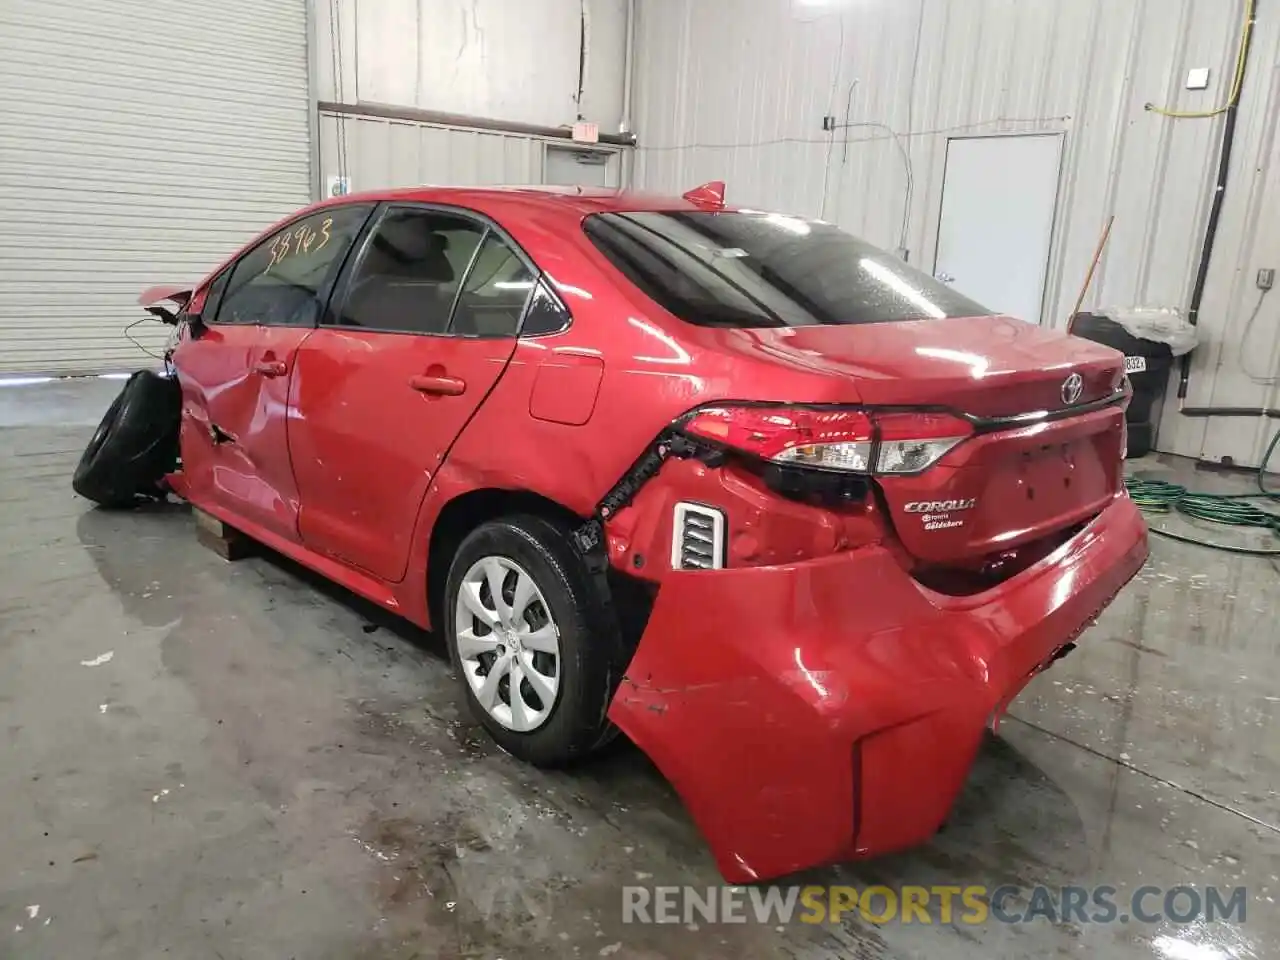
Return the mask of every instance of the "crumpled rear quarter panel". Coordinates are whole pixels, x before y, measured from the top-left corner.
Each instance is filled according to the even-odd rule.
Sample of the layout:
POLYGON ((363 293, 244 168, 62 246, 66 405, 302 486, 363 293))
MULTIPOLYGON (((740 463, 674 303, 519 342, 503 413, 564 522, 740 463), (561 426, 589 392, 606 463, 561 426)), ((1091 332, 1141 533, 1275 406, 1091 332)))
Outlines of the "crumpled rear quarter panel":
POLYGON ((1139 569, 1147 556, 1146 528, 1133 503, 1122 496, 1070 542, 1033 567, 978 597, 950 598, 920 586, 879 546, 789 565, 675 573, 665 576, 645 631, 608 714, 655 762, 680 793, 730 883, 766 879, 827 862, 879 854, 926 841, 940 826, 961 789, 989 721, 1062 646, 1078 635, 1139 569))

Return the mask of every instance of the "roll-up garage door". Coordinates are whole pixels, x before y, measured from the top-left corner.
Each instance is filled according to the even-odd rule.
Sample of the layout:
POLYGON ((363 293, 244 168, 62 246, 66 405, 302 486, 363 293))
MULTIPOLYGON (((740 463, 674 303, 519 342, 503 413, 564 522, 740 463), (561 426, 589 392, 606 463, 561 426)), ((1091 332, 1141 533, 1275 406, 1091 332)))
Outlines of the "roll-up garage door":
MULTIPOLYGON (((0 5, 0 218, 0 374, 124 371, 156 362, 124 336, 124 327, 143 316, 135 299, 149 284, 194 281, 263 227, 307 202, 311 193, 306 0, 5 0, 0 5)), ((152 352, 161 350, 169 328, 148 320, 129 332, 152 352)))

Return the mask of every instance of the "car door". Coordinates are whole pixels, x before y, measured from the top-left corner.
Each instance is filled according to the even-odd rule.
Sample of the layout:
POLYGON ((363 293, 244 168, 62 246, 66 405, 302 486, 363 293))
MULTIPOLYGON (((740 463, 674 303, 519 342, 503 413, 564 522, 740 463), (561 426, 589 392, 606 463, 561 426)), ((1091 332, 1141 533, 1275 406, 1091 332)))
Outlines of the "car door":
POLYGON ((197 335, 184 341, 174 356, 184 394, 184 467, 193 496, 207 499, 244 521, 296 542, 298 508, 285 427, 289 385, 298 347, 312 333, 344 258, 373 207, 367 204, 329 208, 292 222, 246 252, 215 279, 198 311, 201 322, 197 335))
POLYGON ((302 505, 299 526, 304 544, 392 583, 405 576, 414 522, 429 484, 454 441, 503 372, 515 348, 515 339, 536 275, 531 263, 491 223, 458 211, 415 205, 391 205, 384 209, 368 233, 320 328, 299 347, 292 391, 289 442, 302 505))

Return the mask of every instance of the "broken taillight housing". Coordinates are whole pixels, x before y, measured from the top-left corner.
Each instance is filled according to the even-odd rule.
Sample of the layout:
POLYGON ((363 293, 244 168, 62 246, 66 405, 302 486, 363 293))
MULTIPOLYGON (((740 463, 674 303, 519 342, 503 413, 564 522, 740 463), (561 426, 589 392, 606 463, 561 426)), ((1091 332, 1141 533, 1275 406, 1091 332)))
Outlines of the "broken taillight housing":
POLYGON ((928 468, 955 446, 972 436, 972 425, 956 416, 933 412, 884 412, 816 407, 749 406, 724 405, 699 409, 682 425, 687 433, 728 446, 774 463, 821 470, 865 474, 916 474, 928 468))

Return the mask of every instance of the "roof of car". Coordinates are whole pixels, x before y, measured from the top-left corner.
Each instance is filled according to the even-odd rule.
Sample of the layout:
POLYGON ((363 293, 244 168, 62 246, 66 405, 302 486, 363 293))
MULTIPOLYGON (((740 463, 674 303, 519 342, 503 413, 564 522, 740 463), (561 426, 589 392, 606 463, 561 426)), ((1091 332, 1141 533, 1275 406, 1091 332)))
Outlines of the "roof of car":
POLYGON ((323 205, 365 201, 410 201, 458 205, 496 216, 519 209, 528 210, 531 206, 585 216, 591 213, 618 211, 693 211, 709 209, 681 197, 596 187, 554 186, 545 185, 521 186, 452 187, 423 185, 412 187, 356 193, 325 201, 323 205))

